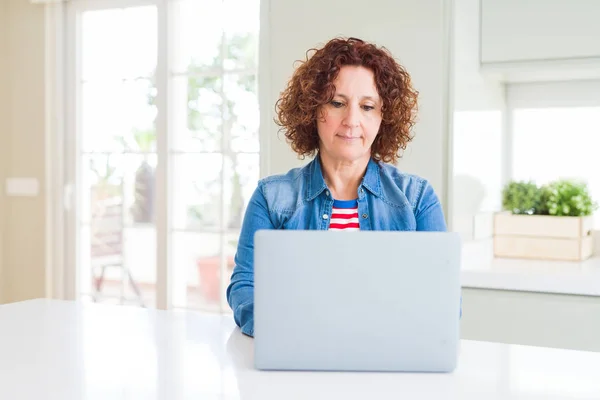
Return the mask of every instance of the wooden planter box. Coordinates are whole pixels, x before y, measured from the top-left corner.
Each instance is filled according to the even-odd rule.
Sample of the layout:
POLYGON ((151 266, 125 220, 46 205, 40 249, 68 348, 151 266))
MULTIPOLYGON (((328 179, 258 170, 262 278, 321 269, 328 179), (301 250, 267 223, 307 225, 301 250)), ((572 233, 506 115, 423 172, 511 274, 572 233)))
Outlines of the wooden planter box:
POLYGON ((515 215, 503 212, 495 215, 494 220, 494 257, 574 261, 581 261, 590 257, 593 253, 593 217, 576 217, 533 215, 515 215))

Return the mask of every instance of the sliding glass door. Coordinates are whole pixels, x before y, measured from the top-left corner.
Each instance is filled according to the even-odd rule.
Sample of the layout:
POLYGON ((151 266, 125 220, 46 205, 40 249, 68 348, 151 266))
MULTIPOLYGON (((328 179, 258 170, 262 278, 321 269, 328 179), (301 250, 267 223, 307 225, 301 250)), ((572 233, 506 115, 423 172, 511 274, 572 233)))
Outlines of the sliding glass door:
POLYGON ((91 301, 165 308, 178 307, 228 312, 223 292, 229 281, 239 232, 246 205, 259 177, 259 157, 257 79, 259 1, 179 0, 168 1, 108 0, 78 0, 70 3, 69 20, 69 109, 70 126, 67 143, 67 183, 74 188, 74 205, 67 213, 68 229, 67 248, 76 296, 91 301))

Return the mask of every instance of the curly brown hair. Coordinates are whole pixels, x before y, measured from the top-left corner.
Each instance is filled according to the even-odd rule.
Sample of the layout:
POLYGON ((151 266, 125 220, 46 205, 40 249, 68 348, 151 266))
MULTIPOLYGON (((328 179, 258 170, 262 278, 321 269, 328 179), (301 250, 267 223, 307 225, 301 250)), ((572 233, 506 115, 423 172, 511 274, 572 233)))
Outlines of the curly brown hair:
POLYGON ((280 126, 293 150, 301 157, 314 155, 319 147, 319 139, 317 131, 318 110, 333 99, 335 92, 334 82, 342 66, 360 66, 370 69, 374 74, 375 84, 382 101, 382 119, 379 131, 372 146, 371 153, 373 158, 385 162, 397 162, 400 150, 405 150, 407 145, 412 139, 411 131, 416 119, 418 92, 412 86, 410 76, 385 47, 380 47, 356 38, 334 38, 321 49, 311 49, 307 51, 306 58, 295 71, 286 88, 275 105, 277 116, 274 122, 280 126), (310 51, 315 53, 309 56, 310 51))

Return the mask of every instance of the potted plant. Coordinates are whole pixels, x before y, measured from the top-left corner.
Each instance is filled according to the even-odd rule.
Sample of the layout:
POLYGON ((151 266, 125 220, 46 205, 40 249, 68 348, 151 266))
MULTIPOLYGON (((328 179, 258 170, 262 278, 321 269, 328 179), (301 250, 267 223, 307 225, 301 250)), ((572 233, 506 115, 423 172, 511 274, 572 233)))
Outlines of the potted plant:
POLYGON ((582 182, 566 180, 559 180, 542 187, 540 191, 540 213, 549 215, 562 216, 587 217, 589 219, 598 208, 598 204, 591 197, 587 185, 582 182))
POLYGON ((494 256, 499 257, 579 261, 589 258, 593 253, 593 240, 592 236, 593 224, 593 212, 599 207, 592 199, 586 184, 577 180, 560 179, 541 186, 529 181, 512 181, 505 186, 502 193, 502 202, 504 211, 495 215, 494 224, 494 256))
POLYGON ((122 202, 122 192, 121 181, 116 171, 116 169, 109 155, 105 157, 93 158, 89 161, 89 169, 93 174, 93 182, 90 189, 91 212, 94 213, 96 208, 104 202, 114 199, 122 202))
POLYGON ((139 153, 143 155, 139 165, 135 173, 134 195, 134 201, 130 210, 134 222, 140 224, 149 224, 154 222, 155 179, 155 171, 149 162, 149 158, 155 149, 156 139, 156 131, 153 129, 142 130, 134 129, 131 134, 131 137, 120 137, 119 139, 124 150, 139 153))
MULTIPOLYGON (((197 265, 199 280, 199 287, 204 298, 208 301, 215 303, 219 301, 221 291, 220 278, 221 255, 217 254, 209 257, 201 257, 197 259, 197 265)), ((235 264, 234 257, 230 251, 226 251, 225 262, 227 277, 231 276, 235 264)), ((231 240, 228 244, 234 248, 237 246, 237 240, 231 240)))
MULTIPOLYGON (((203 297, 208 301, 216 304, 220 298, 221 289, 220 278, 220 271, 221 255, 215 255, 210 257, 202 257, 197 259, 197 266, 199 277, 199 285, 203 297)), ((234 257, 228 254, 225 261, 226 263, 226 273, 230 276, 233 270, 234 264, 234 257)))
POLYGON ((504 210, 508 210, 513 214, 524 214, 533 215, 539 209, 541 197, 541 192, 535 183, 528 181, 511 181, 503 188, 503 196, 502 203, 504 210))

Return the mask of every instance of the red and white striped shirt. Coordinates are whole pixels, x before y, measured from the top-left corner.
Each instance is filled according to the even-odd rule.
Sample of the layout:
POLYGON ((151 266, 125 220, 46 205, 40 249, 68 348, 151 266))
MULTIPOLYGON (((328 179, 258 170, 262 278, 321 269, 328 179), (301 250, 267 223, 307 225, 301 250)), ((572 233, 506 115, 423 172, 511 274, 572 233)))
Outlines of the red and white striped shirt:
POLYGON ((357 200, 334 200, 329 229, 330 230, 359 231, 358 205, 357 200))

